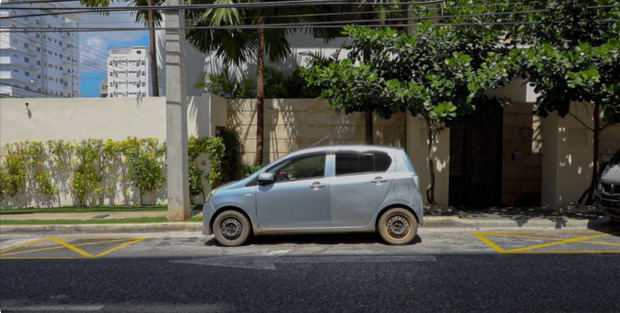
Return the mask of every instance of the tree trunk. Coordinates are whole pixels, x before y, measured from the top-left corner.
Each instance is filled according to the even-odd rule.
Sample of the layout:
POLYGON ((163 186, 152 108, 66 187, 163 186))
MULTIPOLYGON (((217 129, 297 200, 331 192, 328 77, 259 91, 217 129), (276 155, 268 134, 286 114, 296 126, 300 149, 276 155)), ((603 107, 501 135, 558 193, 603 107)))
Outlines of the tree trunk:
POLYGON ((432 148, 434 140, 436 135, 433 129, 431 120, 429 116, 424 116, 426 124, 427 136, 428 142, 427 155, 427 159, 429 170, 429 175, 430 181, 428 186, 426 190, 426 193, 428 204, 432 205, 436 204, 434 197, 435 177, 434 163, 432 157, 432 148))
POLYGON ((371 145, 373 144, 373 116, 372 111, 366 111, 365 114, 365 138, 366 144, 371 145))
MULTIPOLYGON (((371 111, 368 107, 366 112, 365 110, 365 140, 366 144, 371 145, 373 144, 373 114, 372 109, 371 111)), ((363 51, 363 58, 365 62, 369 61, 370 59, 370 54, 371 52, 369 48, 365 47, 363 51)))
POLYGON ((263 165, 263 150, 264 128, 264 52, 265 48, 264 35, 264 29, 260 28, 258 31, 258 42, 257 65, 257 79, 256 83, 257 89, 257 104, 256 109, 257 123, 256 146, 256 152, 255 165, 263 165))
MULTIPOLYGON (((156 46, 153 10, 148 10, 148 22, 149 34, 150 56, 150 65, 152 94, 151 95, 155 97, 159 96, 158 83, 157 63, 156 46)), ((152 6, 152 0, 148 0, 148 6, 152 6)))

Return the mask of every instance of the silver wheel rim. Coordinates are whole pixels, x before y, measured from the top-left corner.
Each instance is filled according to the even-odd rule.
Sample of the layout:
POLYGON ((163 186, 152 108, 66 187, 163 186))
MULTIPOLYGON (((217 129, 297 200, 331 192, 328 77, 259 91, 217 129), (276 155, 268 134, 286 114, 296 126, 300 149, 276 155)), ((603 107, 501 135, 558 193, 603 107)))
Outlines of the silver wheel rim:
POLYGON ((410 226, 408 220, 404 217, 400 215, 396 215, 389 218, 386 224, 388 232, 390 236, 396 238, 400 238, 404 237, 408 234, 410 226))
POLYGON ((239 220, 233 217, 229 217, 222 221, 220 225, 221 232, 224 238, 228 240, 234 240, 240 237, 242 232, 243 228, 239 220))

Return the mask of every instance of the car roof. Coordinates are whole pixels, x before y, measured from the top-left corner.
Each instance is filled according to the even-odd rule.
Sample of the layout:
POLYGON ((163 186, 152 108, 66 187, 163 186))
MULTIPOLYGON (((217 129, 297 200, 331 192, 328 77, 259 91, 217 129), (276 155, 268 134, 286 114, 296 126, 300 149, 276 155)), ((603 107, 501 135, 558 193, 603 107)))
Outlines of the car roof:
POLYGON ((297 155, 314 152, 331 151, 347 150, 348 151, 366 151, 370 150, 387 152, 402 151, 404 148, 384 146, 372 145, 331 145, 329 146, 321 146, 302 149, 293 152, 287 155, 287 157, 297 155))

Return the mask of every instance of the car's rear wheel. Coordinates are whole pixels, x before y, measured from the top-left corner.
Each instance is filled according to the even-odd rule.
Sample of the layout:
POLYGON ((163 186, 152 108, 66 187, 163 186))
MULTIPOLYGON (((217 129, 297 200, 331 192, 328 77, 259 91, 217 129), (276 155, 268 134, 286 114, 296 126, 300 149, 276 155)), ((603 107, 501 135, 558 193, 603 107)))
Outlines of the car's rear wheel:
POLYGON ((418 223, 413 213, 406 209, 397 207, 388 210, 381 215, 378 222, 378 232, 382 239, 389 244, 396 245, 402 245, 411 243, 414 239, 417 233, 418 223))
POLYGON ((213 230, 216 241, 223 246, 238 246, 244 244, 250 236, 250 221, 241 213, 234 210, 226 210, 217 215, 213 223, 213 230))

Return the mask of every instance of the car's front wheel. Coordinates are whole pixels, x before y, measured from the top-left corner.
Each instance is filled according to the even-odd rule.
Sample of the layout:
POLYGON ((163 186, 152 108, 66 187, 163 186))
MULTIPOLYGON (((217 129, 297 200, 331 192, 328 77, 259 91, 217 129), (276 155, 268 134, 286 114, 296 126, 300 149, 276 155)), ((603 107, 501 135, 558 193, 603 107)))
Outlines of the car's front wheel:
POLYGON ((241 213, 234 210, 226 210, 217 215, 213 223, 213 230, 216 241, 223 246, 238 246, 244 244, 250 236, 250 221, 241 213))
POLYGON ((418 224, 414 215, 408 210, 404 208, 392 208, 383 213, 379 219, 378 224, 378 232, 382 239, 389 244, 398 245, 410 244, 414 239, 417 233, 418 224))

